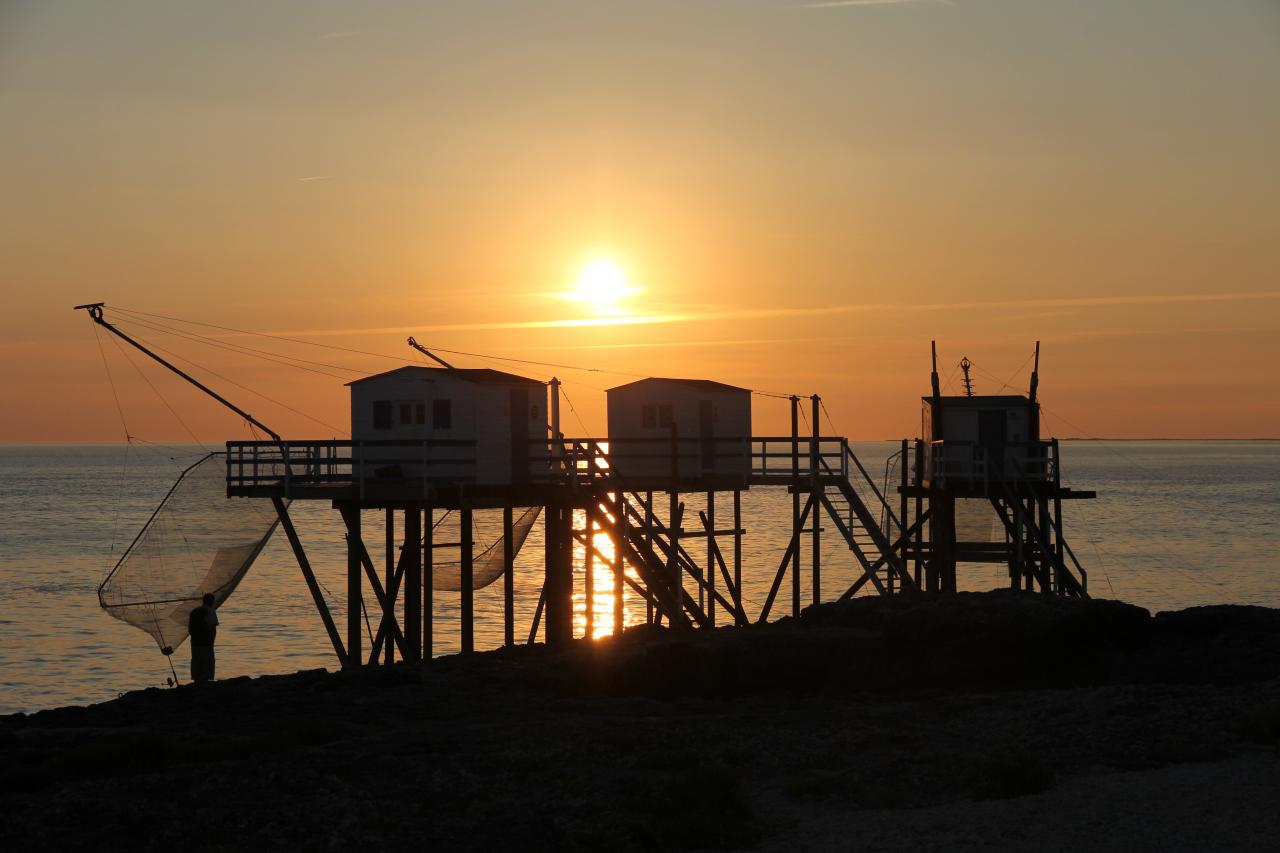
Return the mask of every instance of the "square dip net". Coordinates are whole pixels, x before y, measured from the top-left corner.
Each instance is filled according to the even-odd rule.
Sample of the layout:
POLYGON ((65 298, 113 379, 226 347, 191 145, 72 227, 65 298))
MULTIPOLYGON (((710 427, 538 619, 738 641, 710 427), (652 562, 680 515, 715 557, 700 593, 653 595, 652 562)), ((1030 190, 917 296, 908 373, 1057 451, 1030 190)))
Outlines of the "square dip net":
POLYGON ((170 654, 188 638, 187 624, 190 611, 201 604, 203 594, 212 594, 219 606, 232 594, 274 531, 278 518, 271 501, 227 497, 225 453, 211 453, 184 470, 137 536, 98 589, 99 604, 111 615, 150 634, 164 653, 170 654))

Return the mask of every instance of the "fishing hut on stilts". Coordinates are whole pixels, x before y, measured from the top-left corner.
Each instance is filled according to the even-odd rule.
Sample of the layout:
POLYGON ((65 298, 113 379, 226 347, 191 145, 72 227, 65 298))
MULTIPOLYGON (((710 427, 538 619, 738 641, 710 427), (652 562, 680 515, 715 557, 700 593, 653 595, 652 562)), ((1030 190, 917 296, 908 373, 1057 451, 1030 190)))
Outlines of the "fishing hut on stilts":
POLYGON ((974 395, 968 357, 961 361, 965 394, 945 397, 940 390, 936 343, 932 346, 931 394, 922 398, 921 438, 902 442, 901 461, 900 508, 903 518, 913 509, 912 535, 902 542, 901 558, 913 567, 913 580, 926 592, 954 592, 957 588, 957 563, 1006 563, 1011 588, 1073 596, 1087 596, 1088 575, 1064 536, 1063 501, 1096 498, 1096 492, 1063 487, 1061 476, 1061 449, 1057 438, 1042 439, 1038 391, 1039 345, 1037 341, 1028 395, 974 395), (978 518, 994 516, 1001 539, 964 539, 962 526, 957 524, 957 506, 975 504, 989 509, 978 518))
MULTIPOLYGON (((608 430, 602 437, 567 437, 561 429, 559 385, 501 371, 458 368, 409 339, 434 365, 405 367, 351 382, 351 440, 285 439, 105 319, 101 303, 85 306, 93 321, 236 412, 270 437, 226 443, 224 501, 271 505, 271 524, 239 570, 241 577, 276 525, 284 532, 337 658, 344 668, 431 658, 438 630, 432 619, 438 593, 457 592, 458 645, 464 654, 476 650, 476 591, 501 581, 503 646, 542 639, 552 646, 595 635, 597 566, 610 581, 613 627, 625 625, 625 601, 642 601, 645 621, 683 630, 768 621, 781 597, 798 616, 803 605, 873 592, 884 595, 955 591, 957 561, 1007 561, 1013 587, 1084 596, 1088 579, 1062 535, 1061 501, 1093 496, 1060 486, 1058 442, 1040 440, 1035 371, 1029 397, 942 397, 935 367, 921 438, 901 442, 897 500, 871 476, 845 437, 821 433, 822 399, 789 396, 790 433, 771 437, 752 434, 750 390, 708 380, 649 378, 608 389, 608 430), (790 499, 790 528, 759 610, 749 613, 744 591, 743 540, 751 528, 742 501, 745 490, 785 488, 790 499), (345 536, 345 626, 336 621, 289 509, 296 501, 327 501, 340 518, 345 536), (516 557, 539 518, 542 524, 541 584, 529 629, 516 625, 516 557), (954 522, 956 500, 987 501, 1007 532, 1003 545, 959 541, 954 522), (501 534, 488 545, 475 537, 474 513, 496 510, 502 515, 501 534), (834 532, 848 557, 824 565, 823 534, 834 532), (809 408, 807 435, 799 428, 804 404, 809 408), (685 508, 694 496, 702 507, 693 514, 685 508)), ((135 595, 129 606, 154 616, 156 605, 135 595)))

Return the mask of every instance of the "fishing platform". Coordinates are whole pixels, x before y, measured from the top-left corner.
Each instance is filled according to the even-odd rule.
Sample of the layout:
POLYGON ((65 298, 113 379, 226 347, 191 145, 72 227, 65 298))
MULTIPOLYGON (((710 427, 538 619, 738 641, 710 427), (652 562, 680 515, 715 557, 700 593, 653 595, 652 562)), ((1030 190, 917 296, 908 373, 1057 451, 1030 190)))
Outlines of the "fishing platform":
MULTIPOLYGON (((283 530, 342 667, 432 657, 434 600, 441 591, 457 592, 461 651, 475 650, 475 591, 502 580, 504 645, 516 644, 514 561, 539 516, 543 525, 542 585, 526 640, 562 644, 575 639, 575 580, 579 578, 585 607, 583 636, 593 637, 595 564, 606 567, 612 586, 613 626, 623 627, 627 595, 644 600, 647 621, 689 630, 767 621, 786 585, 792 613, 830 598, 956 591, 956 563, 1006 563, 1012 588, 1086 597, 1088 577, 1063 534, 1062 503, 1095 495, 1062 486, 1059 442, 1040 438, 1037 344, 1029 395, 973 396, 967 372, 965 396, 942 396, 934 348, 931 394, 922 398, 922 436, 904 440, 890 461, 897 483, 878 485, 845 438, 820 432, 821 398, 789 396, 790 433, 763 437, 752 434, 751 390, 704 379, 646 378, 607 390, 608 429, 603 437, 569 437, 561 432, 559 380, 547 382, 497 370, 457 368, 409 338, 436 366, 408 366, 351 382, 351 440, 285 439, 106 320, 101 303, 85 307, 94 321, 267 432, 270 439, 226 442, 224 501, 271 507, 267 535, 234 553, 247 558, 218 601, 230 594, 276 525, 283 530), (744 490, 783 488, 791 499, 790 526, 764 605, 749 615, 743 595, 744 490), (289 510, 294 501, 327 501, 341 517, 346 541, 345 630, 339 630, 289 510), (956 508, 976 505, 996 519, 1001 536, 965 538, 956 508), (488 547, 475 539, 473 512, 502 510, 502 534, 488 547), (848 558, 824 565, 823 535, 835 533, 848 558), (442 519, 457 517, 457 541, 440 539, 442 519), (704 508, 691 515, 684 499, 694 494, 704 508), (809 403, 808 432, 799 429, 803 402, 809 403), (365 612, 376 613, 377 633, 361 622, 365 612)), ((100 589, 103 606, 155 617, 157 601, 110 604, 100 589)))

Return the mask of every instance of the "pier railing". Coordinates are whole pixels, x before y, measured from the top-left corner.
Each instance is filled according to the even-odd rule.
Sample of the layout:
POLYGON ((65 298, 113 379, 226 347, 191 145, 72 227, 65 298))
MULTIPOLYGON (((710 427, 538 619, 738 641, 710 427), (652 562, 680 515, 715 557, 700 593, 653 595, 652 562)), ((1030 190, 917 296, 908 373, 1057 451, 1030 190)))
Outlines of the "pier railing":
POLYGON ((858 461, 841 437, 675 437, 530 439, 525 449, 499 444, 501 458, 485 459, 486 448, 475 440, 351 440, 237 441, 227 442, 226 467, 229 493, 245 495, 268 491, 290 498, 298 488, 355 487, 362 498, 367 484, 419 484, 425 493, 434 485, 583 482, 616 475, 632 483, 661 488, 668 484, 704 484, 725 489, 753 485, 789 485, 849 478, 858 461))
POLYGON ((460 440, 384 440, 362 441, 338 440, 302 441, 233 441, 226 444, 227 485, 230 491, 244 493, 261 487, 281 491, 283 497, 291 497, 294 489, 304 486, 313 487, 362 485, 369 481, 411 478, 429 482, 466 483, 476 481, 476 441, 460 440))
POLYGON ((993 457, 992 449, 978 442, 946 440, 938 440, 929 443, 924 479, 932 485, 942 487, 958 485, 989 490, 998 476, 1035 483, 1053 483, 1057 465, 1057 445, 1052 440, 1003 444, 1000 457, 993 457))

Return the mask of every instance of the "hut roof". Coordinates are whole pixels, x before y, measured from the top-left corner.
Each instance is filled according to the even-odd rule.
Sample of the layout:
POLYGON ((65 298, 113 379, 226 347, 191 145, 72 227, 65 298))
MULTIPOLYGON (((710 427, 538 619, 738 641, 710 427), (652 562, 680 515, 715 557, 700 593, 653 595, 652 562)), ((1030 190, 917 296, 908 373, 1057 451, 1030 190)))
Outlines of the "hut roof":
POLYGON ((431 381, 438 377, 445 377, 478 384, 526 384, 542 386, 542 381, 518 375, 486 368, 477 368, 471 369, 416 366, 411 365, 361 378, 345 384, 350 386, 394 375, 408 373, 424 380, 431 381))
POLYGON ((750 393, 750 389, 744 388, 710 380, 677 378, 649 377, 606 389, 606 393, 647 383, 660 382, 679 384, 704 391, 726 392, 724 391, 750 393))

